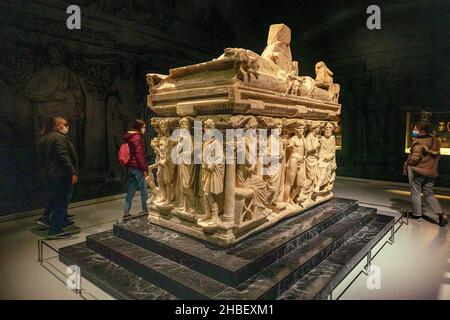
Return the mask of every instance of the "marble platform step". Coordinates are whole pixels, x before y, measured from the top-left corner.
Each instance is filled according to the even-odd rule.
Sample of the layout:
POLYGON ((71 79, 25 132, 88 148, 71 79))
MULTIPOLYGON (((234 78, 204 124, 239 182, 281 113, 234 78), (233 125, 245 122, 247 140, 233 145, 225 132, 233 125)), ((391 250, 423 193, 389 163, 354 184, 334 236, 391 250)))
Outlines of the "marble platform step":
POLYGON ((364 227, 341 247, 302 278, 289 289, 282 294, 278 299, 285 300, 322 300, 329 296, 331 292, 356 266, 367 254, 394 226, 395 220, 393 216, 378 215, 374 220, 364 227))
POLYGON ((175 296, 134 274, 108 259, 93 251, 86 247, 86 243, 84 242, 59 249, 59 258, 61 262, 67 265, 77 265, 81 268, 82 277, 88 280, 115 298, 122 300, 175 300, 175 296))
POLYGON ((314 268, 335 251, 360 230, 376 218, 376 210, 371 208, 359 207, 358 209, 336 223, 283 257, 237 287, 239 293, 237 296, 235 291, 229 289, 216 296, 215 299, 276 299, 306 274, 314 268))
POLYGON ((300 215, 287 219, 268 229, 230 248, 225 249, 150 223, 146 218, 135 219, 114 225, 114 235, 125 240, 199 272, 226 284, 235 287, 251 277, 262 269, 278 260, 308 240, 314 237, 358 208, 357 201, 339 198, 335 198, 317 206, 300 215))
POLYGON ((110 232, 100 233, 87 238, 87 247, 146 280, 182 299, 276 299, 345 243, 349 239, 365 226, 375 219, 376 215, 375 209, 360 207, 315 236, 304 242, 278 260, 269 265, 235 288, 175 261, 131 243, 115 236, 110 232))

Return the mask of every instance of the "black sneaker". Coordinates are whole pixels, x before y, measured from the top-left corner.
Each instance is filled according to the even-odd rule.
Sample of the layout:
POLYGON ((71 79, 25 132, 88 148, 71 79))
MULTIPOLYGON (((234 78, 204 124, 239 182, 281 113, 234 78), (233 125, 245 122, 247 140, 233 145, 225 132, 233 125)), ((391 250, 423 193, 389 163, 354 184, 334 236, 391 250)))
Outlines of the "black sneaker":
POLYGON ((50 232, 47 238, 48 239, 50 240, 65 239, 69 238, 73 236, 73 234, 69 232, 64 232, 66 233, 50 234, 50 232))
POLYGON ((74 222, 69 220, 68 220, 63 224, 62 229, 65 230, 73 226, 74 226, 74 222))
POLYGON ((43 216, 39 217, 39 218, 35 220, 35 223, 42 226, 48 227, 50 226, 50 222, 48 218, 46 217, 43 216))
POLYGON ((422 216, 412 215, 414 214, 410 215, 410 218, 417 221, 417 222, 421 222, 422 220, 422 216))

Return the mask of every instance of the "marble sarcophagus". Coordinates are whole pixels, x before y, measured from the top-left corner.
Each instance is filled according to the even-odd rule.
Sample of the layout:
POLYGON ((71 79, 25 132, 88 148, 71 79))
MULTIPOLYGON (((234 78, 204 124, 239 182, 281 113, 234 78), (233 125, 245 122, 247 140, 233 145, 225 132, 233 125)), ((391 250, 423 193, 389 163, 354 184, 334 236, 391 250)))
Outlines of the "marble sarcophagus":
POLYGON ((277 24, 270 27, 266 50, 260 55, 245 49, 228 47, 220 57, 211 61, 169 70, 169 75, 146 74, 149 89, 148 107, 158 115, 150 121, 158 135, 150 142, 157 159, 150 166, 147 181, 151 191, 149 202, 149 220, 153 223, 226 247, 289 216, 298 214, 317 204, 330 199, 335 178, 336 163, 335 156, 336 147, 334 133, 337 128, 341 107, 338 102, 340 86, 333 82, 332 73, 322 61, 316 64, 316 77, 300 76, 297 62, 293 61, 290 49, 291 33, 285 24, 277 24))

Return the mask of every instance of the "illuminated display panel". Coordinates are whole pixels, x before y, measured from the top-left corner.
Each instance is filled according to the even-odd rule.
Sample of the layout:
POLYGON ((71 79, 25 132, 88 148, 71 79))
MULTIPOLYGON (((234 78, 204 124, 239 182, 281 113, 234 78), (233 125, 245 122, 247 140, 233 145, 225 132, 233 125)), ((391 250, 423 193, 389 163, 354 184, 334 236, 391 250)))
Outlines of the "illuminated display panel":
MULTIPOLYGON (((433 131, 434 136, 440 140, 441 144, 441 155, 450 155, 450 112, 433 112, 431 116, 431 127, 433 131)), ((414 123, 420 121, 421 117, 421 112, 408 112, 406 116, 406 124, 405 147, 405 153, 410 153, 409 147, 412 141, 412 131, 414 123)))

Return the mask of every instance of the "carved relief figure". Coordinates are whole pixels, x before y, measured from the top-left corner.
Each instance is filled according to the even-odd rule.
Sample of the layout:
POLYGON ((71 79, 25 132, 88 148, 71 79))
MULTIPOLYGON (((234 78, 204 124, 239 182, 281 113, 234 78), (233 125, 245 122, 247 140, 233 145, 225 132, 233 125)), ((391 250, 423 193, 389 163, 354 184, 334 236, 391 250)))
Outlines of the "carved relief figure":
POLYGON ((316 75, 315 84, 318 88, 320 88, 328 90, 328 95, 323 95, 327 92, 321 93, 320 89, 316 90, 315 95, 320 97, 321 95, 325 97, 326 99, 336 103, 338 103, 339 96, 340 90, 340 85, 333 83, 333 73, 326 65, 323 61, 319 61, 321 62, 316 63, 315 68, 316 75))
POLYGON ((159 127, 158 144, 159 142, 158 150, 159 154, 157 156, 159 160, 158 165, 157 180, 159 188, 161 192, 161 197, 159 201, 163 205, 170 205, 173 200, 175 195, 173 186, 174 174, 175 167, 171 159, 171 155, 172 143, 169 130, 169 124, 168 120, 161 120, 159 123, 159 127))
POLYGON ((306 147, 305 170, 305 179, 303 192, 302 192, 305 197, 305 203, 301 204, 306 207, 313 200, 311 199, 314 189, 314 184, 316 180, 316 174, 319 156, 320 142, 320 138, 321 122, 317 121, 312 121, 309 132, 306 138, 306 147))
POLYGON ((282 24, 275 24, 270 26, 268 38, 267 42, 267 46, 261 55, 262 58, 272 61, 285 73, 284 76, 292 72, 296 75, 298 75, 298 64, 296 61, 292 61, 292 56, 290 48, 291 36, 291 30, 286 25, 282 24))
POLYGON ((244 138, 244 155, 245 159, 243 164, 238 164, 237 177, 236 186, 245 189, 250 189, 252 193, 252 197, 250 203, 246 205, 251 212, 251 217, 244 217, 244 220, 249 220, 252 218, 257 218, 267 213, 266 206, 267 208, 267 200, 270 196, 270 192, 268 192, 266 182, 263 178, 263 164, 261 159, 258 155, 258 142, 257 131, 258 123, 255 118, 251 118, 246 125, 247 134, 244 138))
POLYGON ((195 165, 193 160, 194 146, 193 138, 190 131, 191 128, 189 118, 182 118, 179 122, 180 128, 179 135, 175 141, 175 153, 178 159, 178 172, 177 179, 180 189, 179 209, 184 212, 193 212, 193 195, 195 172, 195 165))
POLYGON ((257 80, 259 76, 258 72, 259 66, 256 60, 248 55, 247 50, 237 48, 232 49, 224 49, 225 56, 231 54, 238 58, 240 62, 239 66, 240 70, 241 80, 245 81, 245 75, 247 75, 247 81, 250 82, 252 74, 257 80))
POLYGON ((331 101, 337 103, 338 103, 340 92, 340 85, 335 83, 330 86, 329 91, 333 96, 331 101))
POLYGON ((256 54, 248 50, 243 49, 239 48, 226 48, 223 53, 217 60, 228 58, 233 58, 237 60, 234 65, 234 69, 237 74, 237 78, 241 81, 245 81, 245 76, 247 76, 247 81, 250 82, 253 76, 255 79, 259 79, 259 65, 256 58, 251 55, 256 55, 256 54))
POLYGON ((281 120, 272 131, 268 139, 268 143, 266 156, 267 156, 269 163, 269 167, 267 168, 265 178, 268 185, 268 190, 272 193, 268 199, 268 203, 271 204, 275 202, 281 202, 283 194, 284 176, 285 167, 284 158, 285 154, 284 147, 284 142, 281 137, 282 129, 282 125, 281 120))
POLYGON ((315 68, 316 77, 315 82, 316 80, 316 85, 320 87, 324 87, 328 88, 332 83, 333 85, 333 80, 332 75, 333 77, 333 72, 329 69, 323 61, 321 61, 316 63, 315 68))
POLYGON ((288 83, 286 93, 296 95, 301 95, 301 90, 302 82, 303 82, 299 77, 295 75, 295 72, 290 72, 292 73, 289 73, 286 80, 288 83))
MULTIPOLYGON (((292 203, 300 192, 306 179, 305 164, 306 140, 304 135, 305 129, 305 123, 302 121, 298 121, 294 130, 294 135, 289 140, 290 155, 287 163, 286 174, 284 189, 283 202, 292 203), (291 189, 295 186, 294 190, 291 189)), ((305 199, 299 199, 300 203, 305 199)))
POLYGON ((256 59, 253 58, 247 55, 243 55, 241 66, 241 72, 246 74, 247 75, 247 79, 250 83, 252 74, 257 80, 259 76, 258 70, 259 66, 257 62, 256 59))
POLYGON ((324 126, 324 135, 320 139, 320 149, 318 155, 319 158, 317 166, 315 186, 315 192, 317 193, 330 191, 333 185, 335 178, 336 162, 335 155, 336 151, 336 147, 335 136, 333 135, 334 127, 333 123, 329 122, 324 126))
POLYGON ((150 141, 150 145, 154 151, 154 152, 156 156, 155 161, 156 162, 148 166, 148 175, 145 179, 145 180, 147 184, 150 189, 148 202, 148 206, 149 205, 155 202, 159 201, 160 195, 161 197, 161 192, 154 179, 153 172, 155 169, 159 170, 159 160, 160 162, 159 156, 160 158, 159 141, 157 136, 150 141))
POLYGON ((209 119, 204 122, 205 134, 205 140, 203 144, 201 173, 201 187, 203 192, 204 216, 197 221, 202 222, 207 222, 212 224, 220 222, 219 214, 218 195, 224 191, 224 174, 225 172, 224 155, 221 141, 218 141, 211 129, 215 129, 215 122, 211 119, 209 119))
POLYGON ((33 75, 26 89, 27 96, 30 100, 33 110, 35 133, 36 138, 41 134, 43 129, 50 118, 58 116, 64 117, 68 122, 70 127, 69 134, 75 148, 79 154, 84 155, 82 148, 85 106, 85 100, 79 77, 67 64, 69 53, 67 48, 57 43, 48 47, 49 63, 33 75))

